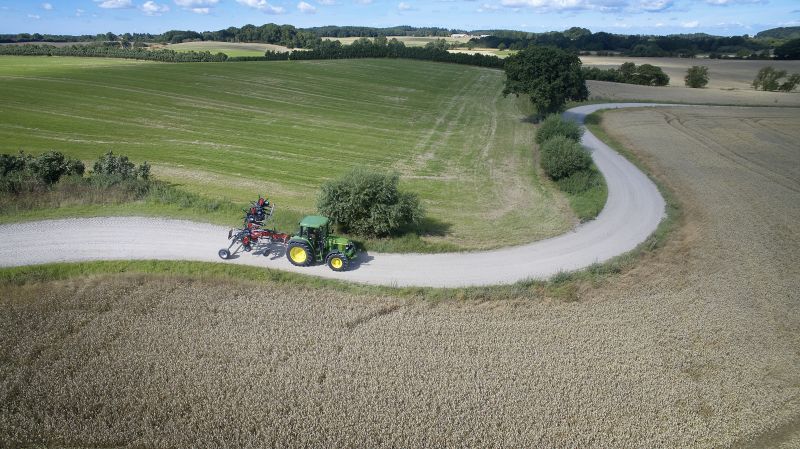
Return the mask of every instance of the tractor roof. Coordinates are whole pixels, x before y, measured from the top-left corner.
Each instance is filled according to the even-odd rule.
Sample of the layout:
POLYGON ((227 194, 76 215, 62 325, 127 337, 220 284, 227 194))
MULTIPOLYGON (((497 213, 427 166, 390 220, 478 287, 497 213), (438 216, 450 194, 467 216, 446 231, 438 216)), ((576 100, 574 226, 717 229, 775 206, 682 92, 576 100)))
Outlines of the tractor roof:
POLYGON ((299 225, 303 227, 313 228, 317 228, 322 227, 328 224, 329 220, 327 217, 322 216, 310 215, 312 216, 307 216, 300 221, 299 225))

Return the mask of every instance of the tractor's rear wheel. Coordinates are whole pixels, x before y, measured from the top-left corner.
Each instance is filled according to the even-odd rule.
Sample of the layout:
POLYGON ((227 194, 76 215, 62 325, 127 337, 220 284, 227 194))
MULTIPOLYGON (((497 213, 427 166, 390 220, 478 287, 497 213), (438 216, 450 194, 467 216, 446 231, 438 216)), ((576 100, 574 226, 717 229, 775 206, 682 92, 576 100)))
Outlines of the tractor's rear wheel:
POLYGON ((326 263, 331 270, 340 272, 348 269, 349 265, 349 261, 347 257, 342 254, 338 252, 333 252, 328 255, 326 259, 326 263))
POLYGON ((295 266, 307 266, 311 265, 314 259, 313 254, 310 247, 303 242, 290 242, 286 252, 288 260, 295 266))

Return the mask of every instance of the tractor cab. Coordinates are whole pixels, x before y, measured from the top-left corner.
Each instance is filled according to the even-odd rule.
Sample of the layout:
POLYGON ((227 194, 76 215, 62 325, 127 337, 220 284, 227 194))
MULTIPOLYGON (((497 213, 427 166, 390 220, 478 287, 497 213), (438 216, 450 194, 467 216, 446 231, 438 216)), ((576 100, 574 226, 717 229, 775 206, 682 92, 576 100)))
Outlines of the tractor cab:
POLYGON ((312 247, 315 248, 324 243, 329 233, 329 221, 327 217, 317 216, 306 216, 299 224, 299 229, 297 236, 305 238, 310 242, 312 247))
POLYGON ((335 236, 330 234, 330 225, 327 217, 313 215, 304 217, 300 222, 298 232, 290 239, 287 249, 287 259, 295 266, 307 266, 317 263, 324 262, 335 271, 345 271, 349 265, 349 261, 355 257, 357 253, 354 243, 345 238, 335 236))

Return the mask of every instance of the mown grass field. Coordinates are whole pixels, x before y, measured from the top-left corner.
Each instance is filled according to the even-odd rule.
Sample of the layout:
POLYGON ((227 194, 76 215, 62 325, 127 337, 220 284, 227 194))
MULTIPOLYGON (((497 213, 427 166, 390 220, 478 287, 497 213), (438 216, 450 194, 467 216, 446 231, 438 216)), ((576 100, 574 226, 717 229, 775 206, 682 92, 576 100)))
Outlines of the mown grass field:
MULTIPOLYGON (((100 59, 3 57, 0 62, 0 96, 4 101, 0 114, 0 152, 58 150, 90 162, 109 149, 152 164, 155 176, 207 196, 243 202, 265 193, 278 205, 277 226, 291 229, 302 215, 314 212, 319 185, 356 166, 401 172, 403 187, 419 194, 430 217, 421 230, 427 245, 457 249, 479 249, 527 242, 562 233, 576 222, 565 198, 547 181, 541 180, 531 155, 534 127, 525 120, 529 113, 527 99, 502 98, 503 72, 495 70, 456 65, 405 60, 366 60, 209 64, 163 64, 100 59)), ((147 215, 147 207, 132 205, 130 210, 147 215)), ((405 248, 420 246, 405 241, 405 248)))

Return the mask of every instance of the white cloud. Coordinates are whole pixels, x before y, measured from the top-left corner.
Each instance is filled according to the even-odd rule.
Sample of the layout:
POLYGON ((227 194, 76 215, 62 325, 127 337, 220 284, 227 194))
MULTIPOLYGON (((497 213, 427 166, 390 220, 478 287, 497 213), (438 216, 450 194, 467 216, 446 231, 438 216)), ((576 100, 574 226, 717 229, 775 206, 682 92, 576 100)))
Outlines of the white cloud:
POLYGON ((237 0, 237 2, 243 5, 260 10, 265 13, 270 14, 281 14, 285 12, 285 8, 278 6, 274 6, 270 4, 265 0, 237 0))
POLYGON ((204 7, 213 6, 219 3, 219 0, 174 0, 174 3, 179 6, 187 8, 204 7))
POLYGON ((112 9, 133 8, 132 0, 93 0, 99 3, 98 6, 105 9, 112 9))
POLYGON ((164 13, 170 10, 167 5, 160 5, 151 0, 149 0, 142 4, 140 8, 145 15, 152 16, 159 16, 164 13))
POLYGON ((477 12, 485 12, 496 11, 500 9, 500 7, 496 5, 492 4, 484 3, 477 10, 477 12))
POLYGON ((705 0, 706 3, 712 5, 724 6, 736 4, 757 3, 766 3, 766 0, 705 0))
POLYGON ((31 19, 37 20, 41 19, 41 16, 34 14, 28 14, 27 17, 31 19))
POLYGON ((85 10, 81 9, 76 9, 75 14, 76 17, 81 17, 85 12, 85 10))
POLYGON ((693 21, 684 22, 680 25, 684 28, 697 28, 699 25, 699 21, 695 20, 693 21))
POLYGON ((298 10, 301 12, 305 14, 312 14, 316 13, 316 8, 310 4, 304 1, 300 1, 297 5, 298 10))
POLYGON ((54 9, 52 4, 50 3, 42 3, 41 6, 43 9, 49 11, 54 9))
POLYGON ((404 11, 412 10, 413 8, 413 6, 406 2, 400 2, 397 7, 399 10, 404 11))
POLYGON ((638 9, 649 12, 657 12, 664 11, 674 6, 674 0, 641 0, 638 5, 638 9))
POLYGON ((212 11, 210 7, 214 6, 219 3, 219 0, 174 0, 175 4, 181 7, 185 10, 190 11, 196 14, 208 14, 212 11))
POLYGON ((559 11, 582 10, 592 10, 604 12, 607 11, 618 11, 628 6, 628 0, 501 0, 501 5, 507 7, 526 7, 543 11, 559 11))
POLYGON ((318 3, 322 5, 334 5, 336 4, 335 0, 317 0, 317 4, 318 3))
POLYGON ((372 0, 355 0, 355 3, 365 5, 371 4, 372 2, 372 0))

